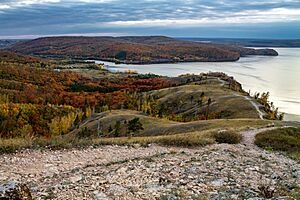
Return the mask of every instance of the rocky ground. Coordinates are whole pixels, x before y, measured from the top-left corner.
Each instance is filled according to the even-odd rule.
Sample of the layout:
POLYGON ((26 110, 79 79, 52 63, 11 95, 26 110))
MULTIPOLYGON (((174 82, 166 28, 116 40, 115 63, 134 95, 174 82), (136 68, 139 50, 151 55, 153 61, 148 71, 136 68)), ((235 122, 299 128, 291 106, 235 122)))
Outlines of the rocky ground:
MULTIPOLYGON (((272 199, 288 199, 286 195, 296 195, 300 183, 300 164, 295 161, 277 153, 269 152, 260 149, 253 144, 253 139, 258 130, 251 130, 243 133, 245 140, 239 145, 219 144, 204 147, 190 148, 164 147, 153 145, 146 147, 106 146, 81 150, 45 151, 28 151, 7 155, 0 155, 0 182, 11 180, 26 183, 30 188, 34 197, 41 199, 129 199, 259 199, 263 197, 276 197, 272 199)), ((300 198, 295 196, 294 199, 300 198)))

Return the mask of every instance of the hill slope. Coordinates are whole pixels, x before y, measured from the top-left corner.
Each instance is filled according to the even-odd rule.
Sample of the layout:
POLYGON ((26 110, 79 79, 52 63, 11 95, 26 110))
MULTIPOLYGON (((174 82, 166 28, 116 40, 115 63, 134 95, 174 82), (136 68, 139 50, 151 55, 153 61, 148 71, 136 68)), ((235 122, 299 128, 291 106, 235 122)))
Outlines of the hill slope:
POLYGON ((275 51, 270 49, 264 50, 257 50, 234 46, 210 44, 206 44, 188 41, 184 41, 162 36, 145 36, 143 37, 50 37, 37 39, 18 43, 7 49, 9 50, 21 53, 42 56, 49 56, 63 58, 96 59, 125 63, 134 63, 138 64, 153 63, 187 62, 204 61, 237 61, 241 56, 252 55, 268 55, 275 56, 279 54, 275 51))

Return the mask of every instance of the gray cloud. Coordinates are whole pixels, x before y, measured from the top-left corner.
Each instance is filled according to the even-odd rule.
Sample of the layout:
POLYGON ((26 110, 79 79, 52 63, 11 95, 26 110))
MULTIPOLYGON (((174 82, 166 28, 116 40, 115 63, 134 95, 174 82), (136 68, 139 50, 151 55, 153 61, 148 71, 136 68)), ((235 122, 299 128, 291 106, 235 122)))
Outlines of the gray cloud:
POLYGON ((245 27, 244 24, 257 24, 257 28, 264 24, 273 24, 275 28, 279 29, 279 24, 290 24, 289 29, 293 29, 294 25, 300 23, 300 4, 298 0, 265 0, 255 1, 242 0, 238 1, 226 0, 215 1, 207 0, 175 0, 171 1, 167 0, 95 0, 1 0, 0 5, 0 35, 12 35, 59 34, 82 33, 94 33, 145 34, 152 33, 151 28, 157 31, 156 34, 163 34, 167 32, 165 26, 174 31, 172 35, 176 35, 181 32, 180 28, 185 29, 190 34, 189 30, 202 30, 203 27, 212 26, 219 30, 220 27, 235 28, 237 23, 240 27, 245 27))

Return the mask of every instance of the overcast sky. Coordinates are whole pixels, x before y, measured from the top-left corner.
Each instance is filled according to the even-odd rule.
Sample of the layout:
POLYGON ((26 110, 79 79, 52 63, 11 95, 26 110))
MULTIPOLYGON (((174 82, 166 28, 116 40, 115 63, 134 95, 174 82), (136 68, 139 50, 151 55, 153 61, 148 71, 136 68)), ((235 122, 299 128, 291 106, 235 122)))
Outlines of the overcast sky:
POLYGON ((230 37, 241 38, 300 38, 300 0, 215 0, 106 0, 0 0, 0 38, 30 38, 53 35, 110 35, 114 36, 127 35, 163 35, 179 37, 221 37, 226 38, 230 37))

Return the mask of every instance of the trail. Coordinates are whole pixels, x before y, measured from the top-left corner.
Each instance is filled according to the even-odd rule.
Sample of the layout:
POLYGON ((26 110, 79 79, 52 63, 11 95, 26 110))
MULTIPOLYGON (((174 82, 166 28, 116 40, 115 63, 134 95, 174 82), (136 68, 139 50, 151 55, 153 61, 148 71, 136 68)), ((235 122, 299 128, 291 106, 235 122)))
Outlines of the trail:
POLYGON ((243 96, 244 98, 250 102, 257 111, 259 115, 260 119, 265 119, 263 118, 264 114, 259 108, 257 104, 258 103, 255 103, 252 99, 251 100, 249 96, 243 96))
POLYGON ((257 111, 260 119, 264 119, 264 114, 259 108, 258 104, 252 99, 248 96, 245 96, 235 93, 234 92, 233 96, 242 97, 246 100, 248 100, 257 111))
POLYGON ((271 127, 256 129, 252 129, 245 131, 241 133, 243 137, 243 139, 242 144, 243 144, 249 147, 254 148, 259 148, 255 145, 254 140, 255 142, 255 137, 257 134, 265 131, 277 129, 279 127, 273 127, 273 123, 271 126, 271 127))
MULTIPOLYGON (((249 101, 252 105, 257 111, 260 119, 264 119, 264 114, 259 108, 259 107, 256 102, 253 101, 249 96, 245 96, 235 93, 232 95, 242 97, 249 101)), ((219 78, 218 77, 218 81, 220 81, 220 86, 223 87, 227 82, 219 78)))
POLYGON ((227 85, 227 82, 219 78, 218 79, 220 82, 220 86, 223 87, 226 83, 227 85))

